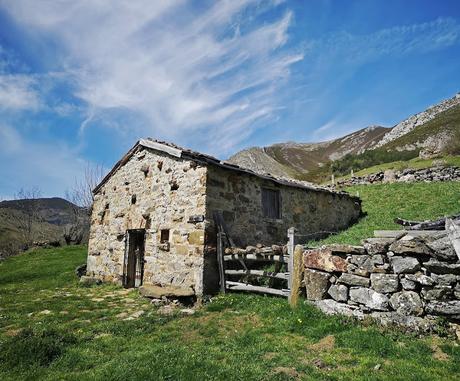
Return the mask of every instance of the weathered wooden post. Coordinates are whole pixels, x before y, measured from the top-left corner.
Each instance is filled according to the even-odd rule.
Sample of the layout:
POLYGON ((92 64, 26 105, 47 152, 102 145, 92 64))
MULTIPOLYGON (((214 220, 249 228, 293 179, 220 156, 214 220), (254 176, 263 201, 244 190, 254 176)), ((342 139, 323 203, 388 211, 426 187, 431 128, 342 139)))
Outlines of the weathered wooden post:
POLYGON ((223 237, 225 233, 219 231, 217 234, 217 256, 219 271, 219 276, 220 290, 224 295, 226 291, 225 273, 224 264, 224 254, 223 241, 223 237))
POLYGON ((292 228, 289 228, 287 233, 288 237, 288 256, 289 254, 288 263, 288 270, 289 274, 288 281, 288 288, 290 293, 289 296, 289 302, 291 298, 292 282, 292 273, 294 264, 294 260, 295 238, 295 234, 296 230, 294 227, 290 227, 292 228))
POLYGON ((303 271, 303 245, 296 245, 294 249, 293 258, 293 263, 292 270, 290 270, 290 274, 291 282, 289 304, 293 307, 297 306, 299 299, 301 288, 302 277, 303 271))
POLYGON ((335 186, 335 176, 333 173, 331 176, 331 182, 332 186, 335 186))

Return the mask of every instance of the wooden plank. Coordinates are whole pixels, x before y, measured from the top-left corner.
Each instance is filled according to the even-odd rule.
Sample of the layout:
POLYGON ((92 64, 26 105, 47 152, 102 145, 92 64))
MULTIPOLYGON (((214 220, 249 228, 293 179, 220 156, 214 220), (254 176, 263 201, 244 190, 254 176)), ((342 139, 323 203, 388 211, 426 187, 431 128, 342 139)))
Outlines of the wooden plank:
POLYGON ((284 290, 276 289, 260 286, 256 286, 243 283, 239 282, 227 281, 227 287, 229 290, 236 291, 242 291, 255 292, 274 295, 286 297, 289 295, 289 290, 284 290))
MULTIPOLYGON (((287 232, 288 242, 288 252, 289 256, 288 261, 288 272, 292 274, 293 268, 294 259, 295 239, 295 234, 296 230, 294 227, 290 227, 287 232)), ((288 288, 292 290, 292 282, 291 275, 288 279, 288 288)))
POLYGON ((248 254, 227 254, 229 255, 224 255, 224 261, 245 260, 266 261, 270 261, 288 263, 289 258, 287 257, 289 256, 278 255, 274 255, 268 256, 270 255, 248 254))
POLYGON ((287 280, 289 276, 289 273, 285 272, 269 272, 261 270, 225 270, 225 274, 228 275, 236 275, 241 276, 245 275, 252 276, 259 276, 273 278, 287 280))

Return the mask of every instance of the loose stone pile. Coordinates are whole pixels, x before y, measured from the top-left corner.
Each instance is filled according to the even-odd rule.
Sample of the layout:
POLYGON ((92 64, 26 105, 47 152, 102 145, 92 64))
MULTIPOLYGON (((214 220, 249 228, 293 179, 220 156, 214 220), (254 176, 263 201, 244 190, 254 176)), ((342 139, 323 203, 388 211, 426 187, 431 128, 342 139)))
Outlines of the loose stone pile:
POLYGON ((436 166, 434 167, 416 170, 417 169, 406 169, 399 171, 388 170, 384 172, 382 171, 365 176, 356 176, 349 179, 339 180, 336 185, 339 186, 362 185, 386 182, 388 183, 395 182, 427 182, 450 181, 460 181, 460 168, 456 167, 436 166))
POLYGON ((370 238, 363 241, 363 246, 333 245, 305 251, 304 256, 305 275, 304 279, 307 299, 328 314, 342 314, 362 319, 367 315, 385 324, 395 324, 419 331, 431 331, 435 326, 436 317, 441 316, 452 322, 460 322, 460 261, 445 231, 433 232, 409 231, 407 232, 391 232, 392 237, 384 238, 370 238))

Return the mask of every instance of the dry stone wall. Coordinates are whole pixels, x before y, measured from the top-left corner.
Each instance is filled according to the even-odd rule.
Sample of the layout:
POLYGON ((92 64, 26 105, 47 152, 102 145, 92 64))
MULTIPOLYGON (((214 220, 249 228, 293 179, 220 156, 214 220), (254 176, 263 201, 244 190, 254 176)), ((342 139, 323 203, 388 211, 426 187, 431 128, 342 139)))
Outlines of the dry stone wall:
POLYGON ((339 180, 336 185, 340 186, 363 185, 381 183, 404 182, 428 182, 451 181, 460 181, 460 168, 454 167, 438 166, 434 167, 416 170, 408 168, 401 171, 397 171, 389 170, 384 172, 382 171, 365 176, 356 176, 349 179, 339 180))
POLYGON ((408 232, 392 238, 371 238, 364 241, 363 246, 333 245, 304 251, 304 279, 307 299, 328 314, 342 314, 362 319, 367 316, 374 318, 385 324, 396 324, 415 330, 428 331, 436 327, 436 317, 442 317, 453 322, 460 322, 460 261, 445 231, 438 232, 408 232))

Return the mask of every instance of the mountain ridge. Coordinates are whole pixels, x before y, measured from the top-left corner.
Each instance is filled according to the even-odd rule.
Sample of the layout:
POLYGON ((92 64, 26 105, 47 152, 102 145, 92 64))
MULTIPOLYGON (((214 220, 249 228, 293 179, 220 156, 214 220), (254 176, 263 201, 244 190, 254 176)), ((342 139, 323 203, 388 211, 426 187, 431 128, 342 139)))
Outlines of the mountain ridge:
POLYGON ((386 156, 381 153, 385 151, 408 152, 402 157, 427 156, 432 156, 442 152, 452 145, 460 146, 460 136, 456 135, 460 127, 460 92, 452 97, 411 116, 391 127, 375 126, 366 127, 336 139, 315 143, 300 143, 294 142, 278 143, 264 147, 251 147, 236 153, 229 158, 229 162, 251 169, 259 173, 269 173, 276 176, 286 176, 304 180, 314 181, 315 173, 321 172, 322 168, 340 160, 349 159, 349 156, 358 156, 374 150, 373 156, 386 156), (443 128, 443 122, 447 127, 443 128))

